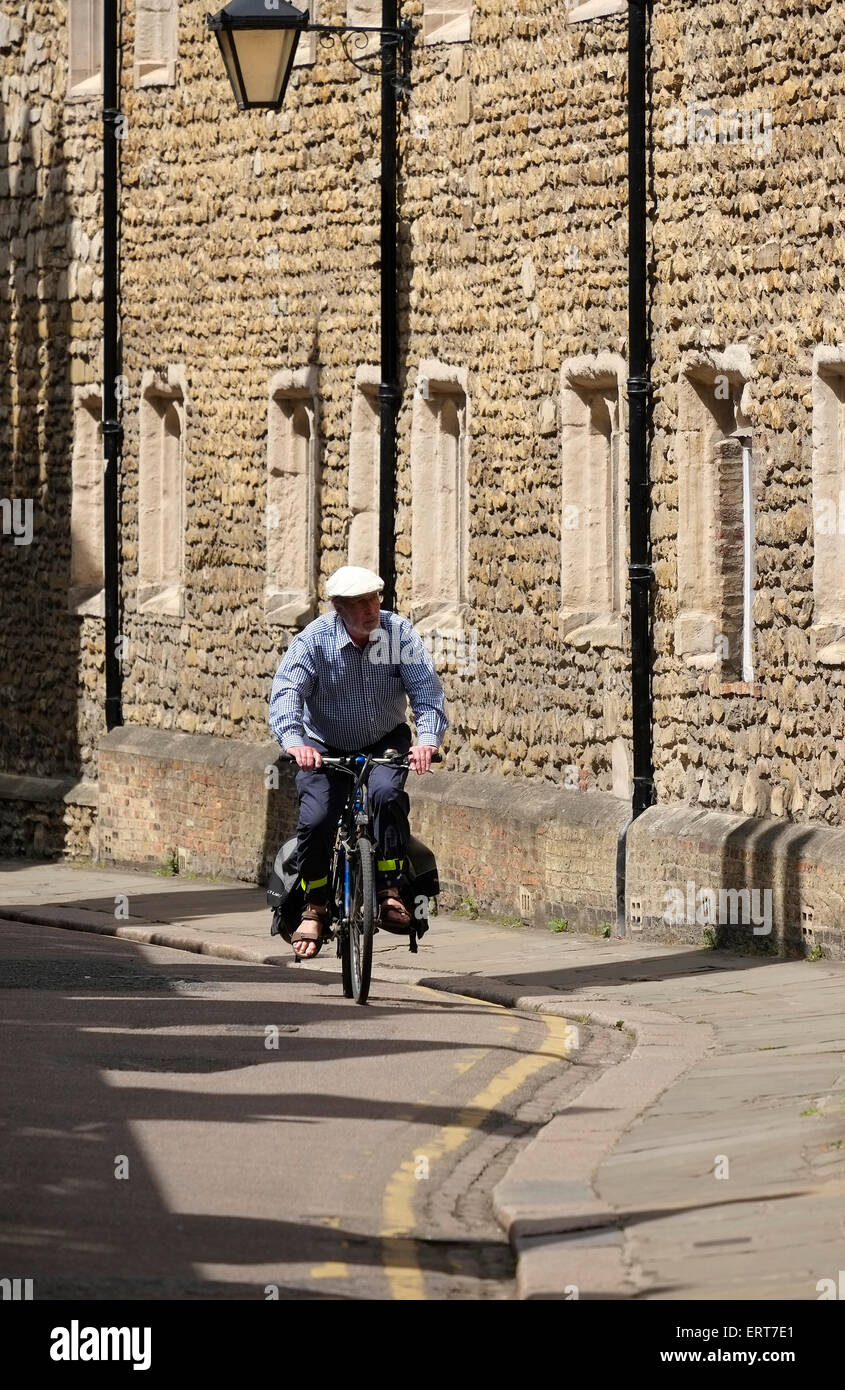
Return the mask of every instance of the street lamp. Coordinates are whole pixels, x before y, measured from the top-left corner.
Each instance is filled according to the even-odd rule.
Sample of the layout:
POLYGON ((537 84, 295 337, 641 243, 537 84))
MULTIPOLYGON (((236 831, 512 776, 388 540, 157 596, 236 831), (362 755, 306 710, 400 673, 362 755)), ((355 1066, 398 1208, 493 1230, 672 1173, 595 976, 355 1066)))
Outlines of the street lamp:
POLYGON ((397 272, 397 114, 399 97, 409 90, 410 56, 414 28, 409 21, 398 19, 398 0, 383 0, 382 26, 335 26, 310 23, 309 15, 280 0, 233 0, 215 16, 207 16, 207 25, 216 35, 239 109, 278 109, 282 106, 300 34, 314 31, 326 45, 339 38, 347 58, 360 71, 381 75, 381 181, 380 298, 381 378, 378 390, 380 425, 379 526, 379 572, 385 583, 383 605, 392 608, 395 596, 394 522, 396 482, 396 425, 400 401, 397 272), (368 35, 379 34, 379 51, 365 54, 368 35))
POLYGON ((307 24, 309 15, 280 0, 270 7, 261 0, 232 0, 229 5, 213 17, 207 16, 208 27, 215 33, 239 109, 280 109, 284 97, 300 34, 307 24))

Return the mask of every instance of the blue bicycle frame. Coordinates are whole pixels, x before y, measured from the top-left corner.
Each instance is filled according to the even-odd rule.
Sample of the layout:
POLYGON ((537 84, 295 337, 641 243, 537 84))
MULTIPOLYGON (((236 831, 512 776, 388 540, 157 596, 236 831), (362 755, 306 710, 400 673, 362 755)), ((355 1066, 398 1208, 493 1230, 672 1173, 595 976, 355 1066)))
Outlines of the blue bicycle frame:
POLYGON ((352 884, 349 860, 344 849, 344 881, 343 890, 344 894, 343 913, 344 919, 348 921, 351 915, 352 907, 352 884))
MULTIPOLYGON (((352 883, 349 859, 344 846, 343 913, 344 919, 349 921, 352 911, 352 883)), ((363 807, 360 783, 356 788, 354 807, 354 813, 356 817, 363 807)), ((367 760, 362 756, 358 756, 355 760, 359 770, 367 760)))

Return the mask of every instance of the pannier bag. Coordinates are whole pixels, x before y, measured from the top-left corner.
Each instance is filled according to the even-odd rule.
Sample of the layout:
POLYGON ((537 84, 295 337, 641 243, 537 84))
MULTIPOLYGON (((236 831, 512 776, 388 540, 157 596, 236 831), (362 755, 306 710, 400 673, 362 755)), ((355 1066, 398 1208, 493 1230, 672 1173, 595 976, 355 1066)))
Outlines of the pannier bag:
MULTIPOLYGON (((296 866, 297 856, 297 839, 295 835, 283 843, 277 855, 268 879, 267 894, 268 905, 272 908, 271 935, 280 935, 288 942, 298 927, 305 904, 305 896, 296 866)), ((421 936, 427 928, 427 902, 441 893, 435 857, 431 849, 415 836, 411 836, 408 843, 406 880, 403 886, 403 898, 414 922, 417 934, 421 936), (416 916, 416 909, 424 899, 424 917, 416 916)), ((399 934, 407 934, 408 929, 392 928, 399 934)))
POLYGON ((408 863, 408 878, 412 894, 415 899, 421 897, 428 899, 437 897, 441 891, 436 861, 433 851, 415 836, 411 835, 408 845, 407 857, 408 863))
POLYGON ((278 852, 268 880, 267 895, 268 904, 272 908, 271 935, 281 935, 287 943, 299 925, 305 904, 305 896, 296 866, 297 854, 297 839, 294 835, 284 843, 278 852))

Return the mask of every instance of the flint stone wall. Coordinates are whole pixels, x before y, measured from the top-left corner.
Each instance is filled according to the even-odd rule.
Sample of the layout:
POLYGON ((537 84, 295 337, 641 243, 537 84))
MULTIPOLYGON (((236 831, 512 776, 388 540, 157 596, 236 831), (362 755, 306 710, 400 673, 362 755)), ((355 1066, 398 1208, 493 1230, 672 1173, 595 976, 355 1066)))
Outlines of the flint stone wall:
POLYGON ((103 620, 70 614, 70 520, 73 388, 100 380, 102 372, 102 285, 101 96, 83 102, 67 101, 67 26, 65 5, 31 0, 0 17, 0 498, 27 500, 32 506, 32 543, 16 545, 10 535, 0 535, 0 759, 6 772, 47 777, 96 777, 96 737, 103 722, 103 620))
POLYGON ((67 778, 37 778, 0 774, 0 857, 60 857, 72 860, 89 861, 96 857, 98 789, 96 783, 67 778))

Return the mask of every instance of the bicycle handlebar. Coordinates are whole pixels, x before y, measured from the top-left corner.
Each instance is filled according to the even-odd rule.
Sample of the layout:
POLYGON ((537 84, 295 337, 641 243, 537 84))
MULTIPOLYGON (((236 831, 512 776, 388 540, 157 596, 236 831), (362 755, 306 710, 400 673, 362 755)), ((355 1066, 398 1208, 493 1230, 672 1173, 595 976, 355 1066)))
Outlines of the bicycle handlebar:
MULTIPOLYGON (((378 758, 367 755, 353 753, 339 757, 321 756, 321 765, 346 771, 353 772, 358 758, 368 757, 371 765, 382 765, 411 768, 406 755, 398 755, 378 758)), ((432 762, 443 762, 442 754, 435 750, 432 754, 432 762)), ((296 762, 292 754, 282 750, 281 757, 289 761, 296 762)))

